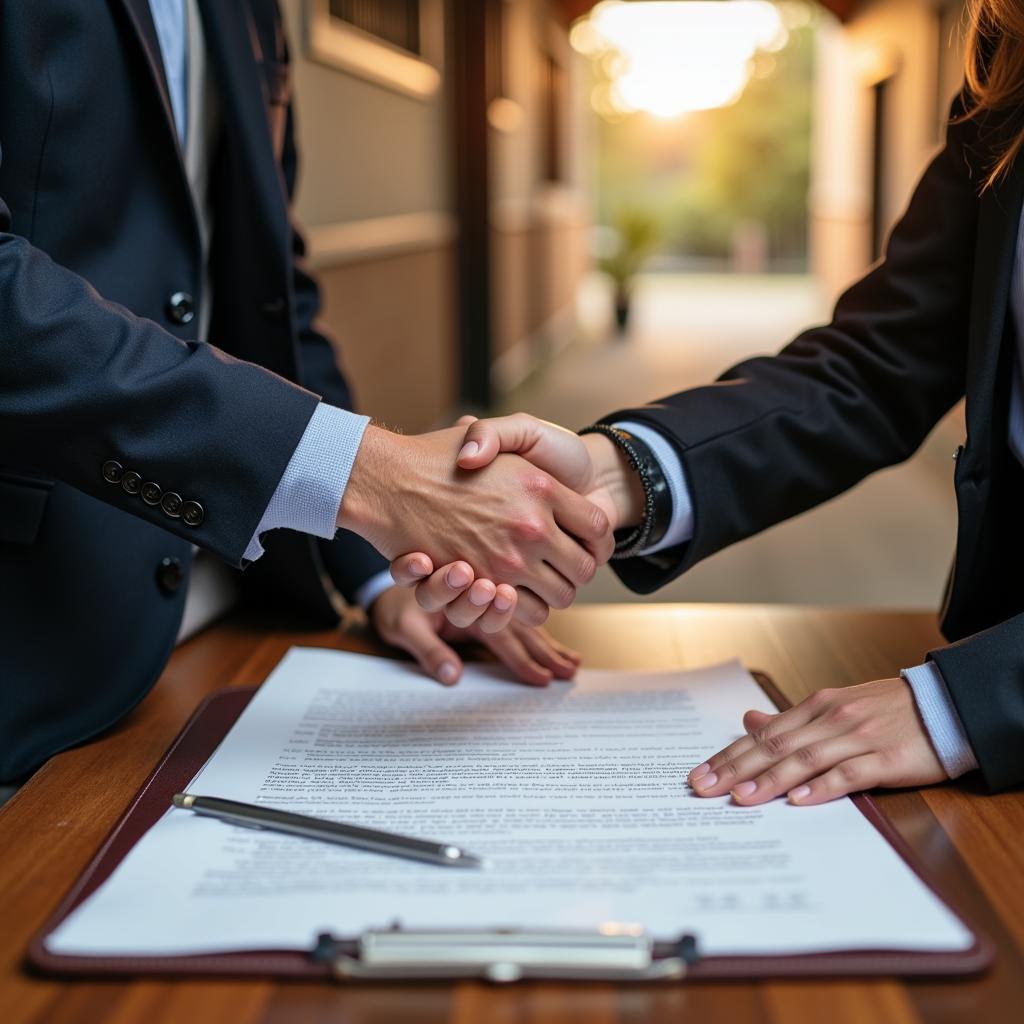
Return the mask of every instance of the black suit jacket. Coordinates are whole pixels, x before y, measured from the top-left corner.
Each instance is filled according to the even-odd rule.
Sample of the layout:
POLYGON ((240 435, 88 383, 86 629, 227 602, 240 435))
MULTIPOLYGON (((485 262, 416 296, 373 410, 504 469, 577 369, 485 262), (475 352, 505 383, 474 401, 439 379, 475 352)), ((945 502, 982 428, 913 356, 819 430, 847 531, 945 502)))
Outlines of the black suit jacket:
MULTIPOLYGON (((193 542, 237 565, 320 398, 345 407, 352 404, 329 342, 314 324, 319 304, 316 285, 302 267, 303 244, 288 215, 296 168, 287 52, 274 0, 200 0, 209 60, 219 88, 223 125, 212 176, 214 199, 212 346, 195 341, 197 319, 181 323, 170 297, 183 292, 199 302, 202 277, 197 223, 176 134, 148 0, 35 0, 0 5, 0 739, 0 781, 23 776, 51 754, 104 729, 139 701, 159 674, 174 644, 183 606, 193 542), (123 485, 129 471, 202 507, 202 523, 192 526, 123 485), (105 480, 103 465, 119 463, 121 483, 105 480)), ((335 600, 331 579, 350 595, 385 562, 351 534, 327 543, 288 534, 269 538, 268 553, 256 566, 265 587, 328 619, 335 600)))
POLYGON ((1006 444, 1014 335, 1007 301, 1024 194, 1024 161, 1018 160, 1010 178, 985 191, 982 184, 994 148, 1019 122, 1015 115, 1005 124, 957 122, 963 108, 958 100, 945 147, 930 165, 889 241, 884 259, 839 299, 831 324, 804 332, 776 356, 749 360, 732 368, 714 384, 667 397, 647 407, 619 411, 607 420, 638 420, 662 431, 678 449, 694 499, 695 531, 689 544, 653 557, 619 563, 620 576, 633 589, 647 594, 714 552, 833 497, 873 471, 908 458, 951 406, 966 393, 968 437, 956 461, 954 479, 959 516, 956 556, 942 613, 942 629, 952 645, 930 653, 945 679, 987 782, 995 789, 1024 782, 1024 474, 1006 444))

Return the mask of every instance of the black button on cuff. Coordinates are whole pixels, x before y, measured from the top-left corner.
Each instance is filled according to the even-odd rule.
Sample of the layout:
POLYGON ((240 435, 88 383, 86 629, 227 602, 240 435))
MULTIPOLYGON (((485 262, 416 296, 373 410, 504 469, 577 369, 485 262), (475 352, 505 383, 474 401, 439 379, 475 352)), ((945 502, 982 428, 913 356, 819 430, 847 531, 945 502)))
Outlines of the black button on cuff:
POLYGON ((185 501, 182 507, 182 516, 184 524, 189 527, 195 528, 202 524, 205 517, 204 508, 196 501, 185 501))
POLYGON ((154 482, 150 481, 144 483, 139 491, 143 501, 148 505, 153 506, 159 505, 162 493, 162 488, 154 482))
POLYGON ((182 510, 183 500, 180 495, 173 491, 164 493, 160 501, 160 506, 163 512, 168 516, 172 518, 179 518, 182 514, 182 510))
POLYGON ((124 472, 121 481, 121 485, 124 491, 131 495, 138 495, 142 482, 142 478, 140 474, 134 471, 129 471, 124 472))
POLYGON ((114 460, 107 460, 102 467, 102 475, 105 481, 112 484, 120 484, 123 473, 123 466, 118 462, 114 460))

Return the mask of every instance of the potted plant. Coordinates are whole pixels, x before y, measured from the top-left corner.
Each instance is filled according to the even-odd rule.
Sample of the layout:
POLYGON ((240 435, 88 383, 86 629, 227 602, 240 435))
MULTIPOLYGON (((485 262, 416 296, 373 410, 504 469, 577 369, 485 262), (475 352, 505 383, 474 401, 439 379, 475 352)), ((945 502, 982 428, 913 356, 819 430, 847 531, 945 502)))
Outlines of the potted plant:
POLYGON ((614 237, 609 238, 608 252, 599 259, 599 268, 611 278, 614 289, 614 306, 616 326, 620 335, 625 333, 629 320, 634 281, 644 262, 657 246, 660 236, 658 220, 650 213, 639 206, 620 210, 613 229, 614 237))

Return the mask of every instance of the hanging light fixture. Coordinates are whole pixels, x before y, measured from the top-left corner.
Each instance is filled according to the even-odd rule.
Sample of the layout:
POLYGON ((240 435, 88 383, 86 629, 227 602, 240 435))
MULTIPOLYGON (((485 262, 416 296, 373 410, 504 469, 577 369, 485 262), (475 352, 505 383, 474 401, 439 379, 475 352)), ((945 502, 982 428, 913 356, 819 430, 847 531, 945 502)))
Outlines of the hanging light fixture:
POLYGON ((749 81, 756 52, 780 50, 787 40, 787 32, 776 6, 763 0, 656 0, 652 2, 628 2, 605 0, 572 29, 570 40, 575 49, 599 61, 607 80, 596 105, 601 112, 631 113, 642 110, 659 117, 670 118, 691 111, 721 107, 736 101, 749 81))

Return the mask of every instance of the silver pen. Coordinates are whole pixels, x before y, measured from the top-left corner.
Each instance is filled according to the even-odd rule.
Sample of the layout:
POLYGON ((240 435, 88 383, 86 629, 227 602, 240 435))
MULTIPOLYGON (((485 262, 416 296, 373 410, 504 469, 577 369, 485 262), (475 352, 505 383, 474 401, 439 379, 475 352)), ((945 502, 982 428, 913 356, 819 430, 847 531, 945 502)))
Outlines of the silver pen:
POLYGON ((221 798, 179 793, 173 796, 173 806, 230 823, 252 828, 260 828, 316 840, 329 842, 393 856, 453 867, 481 867, 484 861, 453 844, 439 843, 317 818, 221 798))

